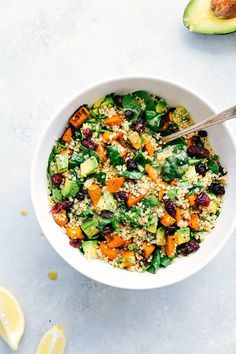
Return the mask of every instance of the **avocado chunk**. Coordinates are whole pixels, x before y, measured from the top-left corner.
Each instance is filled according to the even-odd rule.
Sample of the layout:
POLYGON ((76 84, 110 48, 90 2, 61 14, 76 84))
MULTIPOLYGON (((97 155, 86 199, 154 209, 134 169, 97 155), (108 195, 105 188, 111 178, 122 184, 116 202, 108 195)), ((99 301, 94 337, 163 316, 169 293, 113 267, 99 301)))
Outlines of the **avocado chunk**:
POLYGON ((210 198, 210 203, 208 207, 207 208, 210 213, 215 214, 216 214, 219 208, 220 204, 220 202, 218 198, 214 194, 210 193, 208 195, 210 198))
POLYGON ((62 173, 68 170, 68 165, 69 157, 68 153, 62 153, 57 155, 56 154, 55 159, 56 163, 58 172, 61 173, 62 173))
POLYGON ((96 209, 100 211, 104 210, 108 210, 112 212, 114 212, 117 208, 117 203, 112 194, 108 192, 104 192, 104 193, 100 198, 96 207, 96 209))
POLYGON ((163 98, 160 98, 156 105, 156 111, 158 114, 165 113, 166 113, 168 108, 167 104, 163 98))
POLYGON ((97 258, 97 254, 98 242, 94 240, 92 241, 83 241, 81 246, 85 256, 88 259, 92 259, 97 258))
POLYGON ((67 179, 66 179, 65 183, 61 191, 63 197, 66 198, 71 197, 75 197, 79 190, 79 187, 76 181, 71 180, 67 179))
POLYGON ((81 177, 84 177, 95 172, 98 166, 98 164, 97 160, 95 156, 91 156, 91 157, 80 165, 81 177))
POLYGON ((81 226, 82 231, 86 234, 89 239, 97 238, 96 236, 99 232, 98 225, 99 227, 99 223, 97 219, 93 218, 93 219, 88 220, 84 222, 81 226))
POLYGON ((62 195, 61 190, 58 189, 53 187, 52 190, 52 197, 55 202, 61 202, 62 200, 62 195))
POLYGON ((160 203, 156 196, 153 195, 147 198, 143 199, 143 203, 148 206, 150 207, 154 207, 160 205, 160 203))
POLYGON ((205 34, 225 34, 230 33, 236 31, 236 17, 227 19, 220 18, 214 15, 214 14, 211 10, 211 0, 191 0, 187 6, 184 12, 183 19, 184 25, 192 32, 200 33, 205 34))
POLYGON ((165 229, 164 227, 159 227, 156 232, 156 236, 155 243, 160 246, 164 246, 166 244, 165 229))
POLYGON ((178 241, 177 239, 178 245, 180 245, 189 241, 190 241, 190 228, 188 227, 183 227, 178 230, 177 230, 175 234, 178 236, 178 241))
POLYGON ((103 107, 110 106, 114 105, 114 101, 112 96, 111 95, 107 95, 104 100, 100 103, 100 107, 103 107))
POLYGON ((103 97, 101 98, 94 103, 93 107, 96 108, 100 107, 101 103, 107 98, 105 97, 103 97))
POLYGON ((148 223, 146 227, 146 231, 150 232, 151 233, 155 234, 157 230, 157 226, 158 218, 156 215, 153 215, 148 223))

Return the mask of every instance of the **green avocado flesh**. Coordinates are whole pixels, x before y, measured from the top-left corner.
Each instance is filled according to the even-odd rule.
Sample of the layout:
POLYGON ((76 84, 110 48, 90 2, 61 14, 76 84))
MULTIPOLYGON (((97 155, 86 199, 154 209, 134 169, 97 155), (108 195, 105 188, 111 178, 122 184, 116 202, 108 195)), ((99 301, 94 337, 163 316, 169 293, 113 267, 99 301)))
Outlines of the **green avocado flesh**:
POLYGON ((183 19, 184 25, 192 32, 200 33, 205 34, 225 34, 230 33, 236 31, 236 17, 231 19, 222 19, 215 16, 214 15, 211 10, 211 0, 191 0, 187 6, 184 12, 183 19))

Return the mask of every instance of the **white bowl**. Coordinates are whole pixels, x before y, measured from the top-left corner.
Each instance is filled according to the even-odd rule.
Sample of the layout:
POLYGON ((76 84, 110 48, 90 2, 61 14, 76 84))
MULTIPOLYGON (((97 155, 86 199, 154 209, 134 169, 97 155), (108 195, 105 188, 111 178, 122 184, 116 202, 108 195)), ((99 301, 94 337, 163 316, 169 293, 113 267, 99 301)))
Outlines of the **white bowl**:
POLYGON ((170 81, 156 78, 144 77, 134 77, 116 79, 94 85, 89 88, 78 93, 72 100, 67 103, 54 115, 45 128, 38 143, 33 159, 31 175, 31 189, 33 204, 37 217, 42 229, 52 246, 64 260, 77 270, 89 277, 102 283, 120 288, 133 289, 146 289, 162 287, 178 282, 197 272, 215 257, 229 238, 235 224, 236 176, 236 166, 235 161, 236 147, 228 129, 222 124, 209 128, 210 140, 213 146, 220 157, 222 163, 228 170, 229 185, 227 187, 222 211, 215 228, 202 244, 199 251, 188 256, 179 258, 171 265, 158 271, 156 275, 148 273, 137 273, 113 268, 104 262, 97 260, 88 261, 74 248, 70 246, 67 238, 51 216, 48 202, 46 169, 49 155, 55 140, 60 137, 70 116, 82 104, 92 104, 98 99, 112 92, 120 94, 138 90, 146 90, 165 98, 171 106, 183 105, 187 108, 195 121, 202 120, 215 112, 214 108, 198 95, 187 89, 170 81))

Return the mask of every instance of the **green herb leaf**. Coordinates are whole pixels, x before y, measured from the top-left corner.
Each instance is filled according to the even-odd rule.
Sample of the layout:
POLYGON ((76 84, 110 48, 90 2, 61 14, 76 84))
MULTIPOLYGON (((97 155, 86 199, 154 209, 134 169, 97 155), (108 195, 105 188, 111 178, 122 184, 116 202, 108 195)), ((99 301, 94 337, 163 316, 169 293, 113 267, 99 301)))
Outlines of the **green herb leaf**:
POLYGON ((77 166, 81 166, 79 165, 85 161, 84 157, 79 153, 80 152, 74 151, 69 163, 69 168, 75 168, 77 166))
POLYGON ((82 145, 80 145, 81 151, 82 149, 83 156, 87 156, 86 155, 90 156, 94 156, 97 160, 101 162, 103 161, 100 156, 98 156, 96 152, 94 150, 87 148, 82 145))
POLYGON ((172 186, 167 192, 166 194, 167 198, 173 201, 176 199, 177 195, 177 188, 173 186, 172 186))
POLYGON ((113 217, 109 218, 105 218, 99 217, 98 219, 99 223, 98 228, 101 232, 105 226, 112 223, 114 219, 113 217))
POLYGON ((218 173, 219 175, 219 166, 213 159, 209 159, 208 162, 208 169, 213 172, 213 173, 217 175, 218 173))
POLYGON ((74 135, 75 133, 75 138, 77 139, 81 139, 82 137, 82 133, 80 129, 76 129, 74 135))
POLYGON ((169 258, 168 256, 164 256, 160 258, 160 264, 162 267, 166 267, 170 264, 173 259, 174 258, 169 258))
POLYGON ((153 99, 148 92, 144 91, 140 91, 142 90, 134 92, 133 91, 133 96, 136 97, 138 97, 144 100, 146 107, 146 109, 153 111, 155 110, 155 104, 153 99))
POLYGON ((65 143, 59 139, 57 141, 57 146, 62 147, 60 148, 65 148, 65 143))
POLYGON ((52 189, 52 197, 55 202, 61 202, 63 198, 62 199, 62 195, 61 190, 60 190, 53 186, 52 189))
POLYGON ((155 274, 159 268, 160 266, 160 250, 158 249, 156 249, 153 254, 150 266, 145 270, 149 272, 150 273, 155 274))
POLYGON ((140 227, 139 221, 141 213, 141 211, 140 207, 136 206, 129 210, 128 210, 125 208, 120 208, 119 212, 116 216, 116 220, 121 222, 121 223, 125 224, 128 222, 130 223, 132 227, 136 228, 140 227))
POLYGON ((182 151, 181 153, 174 155, 171 156, 166 159, 161 168, 161 170, 164 181, 170 181, 176 178, 181 178, 182 176, 186 171, 188 167, 188 164, 189 160, 187 155, 185 151, 182 151))
POLYGON ((131 94, 127 94, 129 95, 124 96, 122 100, 122 103, 123 107, 132 111, 136 111, 140 110, 140 105, 139 105, 131 94))
POLYGON ((135 171, 121 171, 117 170, 117 173, 121 176, 125 177, 126 178, 133 179, 137 179, 137 180, 142 178, 144 176, 144 172, 133 170, 135 171))
POLYGON ((90 216, 94 215, 94 213, 92 209, 90 208, 92 207, 87 206, 86 210, 79 214, 79 218, 80 217, 88 218, 86 217, 90 216))
POLYGON ((56 146, 53 146, 53 147, 49 156, 47 170, 47 174, 49 181, 50 179, 50 178, 53 174, 54 173, 52 169, 51 163, 55 161, 55 156, 57 153, 58 152, 56 146))
POLYGON ((186 146, 187 144, 185 140, 183 139, 185 138, 178 138, 176 139, 171 141, 166 144, 167 145, 176 145, 174 144, 180 145, 184 145, 186 146))
POLYGON ((152 131, 157 132, 160 126, 161 119, 164 114, 159 114, 155 111, 152 111, 146 110, 146 118, 147 124, 152 131))
POLYGON ((200 184, 194 184, 196 185, 192 185, 194 186, 190 188, 188 192, 188 195, 197 194, 199 193, 202 187, 202 185, 200 184))
POLYGON ((104 172, 99 172, 101 173, 97 173, 92 176, 95 177, 100 183, 105 184, 106 182, 106 173, 104 172))
POLYGON ((134 159, 135 161, 143 167, 145 167, 146 164, 151 162, 151 159, 147 158, 143 153, 144 152, 138 151, 135 156, 134 159))
POLYGON ((149 197, 142 200, 142 203, 147 206, 150 207, 158 206, 160 203, 158 199, 153 195, 149 197))
POLYGON ((215 160, 219 160, 219 155, 216 155, 216 154, 212 156, 212 159, 215 160))
POLYGON ((133 243, 129 245, 128 244, 128 248, 127 246, 128 250, 135 251, 139 251, 139 250, 138 246, 134 243, 133 243))
POLYGON ((120 230, 120 226, 118 221, 116 217, 114 215, 112 222, 112 226, 114 230, 114 231, 119 232, 120 230))
POLYGON ((111 164, 115 166, 119 165, 123 165, 125 162, 123 158, 118 151, 114 146, 111 146, 107 147, 107 153, 109 157, 111 164))

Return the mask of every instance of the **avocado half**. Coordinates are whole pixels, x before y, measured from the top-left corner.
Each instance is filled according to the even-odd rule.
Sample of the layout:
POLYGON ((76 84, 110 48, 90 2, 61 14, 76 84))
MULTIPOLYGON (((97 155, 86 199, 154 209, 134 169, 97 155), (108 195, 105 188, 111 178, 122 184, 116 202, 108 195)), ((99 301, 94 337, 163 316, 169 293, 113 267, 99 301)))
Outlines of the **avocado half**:
POLYGON ((211 0, 191 0, 187 6, 184 12, 183 19, 184 25, 192 32, 200 33, 205 34, 224 34, 231 33, 236 31, 236 18, 226 19, 222 19, 217 17, 212 13, 211 8, 211 0))

